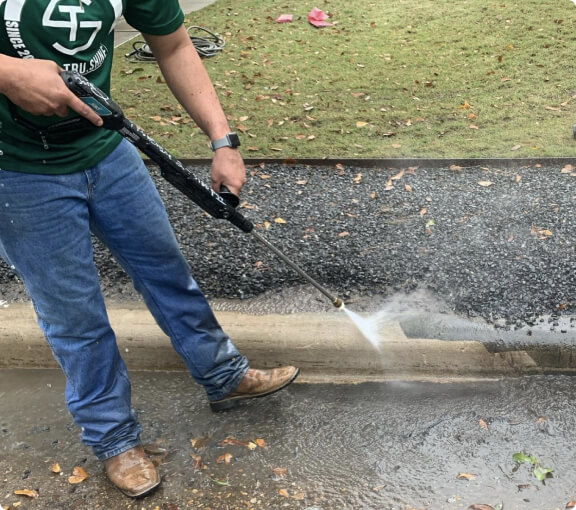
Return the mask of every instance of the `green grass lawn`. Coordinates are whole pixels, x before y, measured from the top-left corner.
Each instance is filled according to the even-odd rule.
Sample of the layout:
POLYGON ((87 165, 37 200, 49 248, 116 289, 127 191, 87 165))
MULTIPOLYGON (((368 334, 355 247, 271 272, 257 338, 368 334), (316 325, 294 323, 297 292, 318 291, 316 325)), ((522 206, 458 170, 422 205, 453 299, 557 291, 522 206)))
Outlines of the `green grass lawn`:
MULTIPOLYGON (((226 42, 223 52, 204 61, 218 91, 233 128, 242 134, 244 157, 308 158, 481 157, 533 157, 576 156, 576 144, 571 130, 576 121, 576 77, 573 63, 576 52, 576 8, 570 0, 547 2, 541 0, 503 1, 463 0, 323 0, 314 5, 292 0, 219 0, 214 4, 187 16, 186 26, 198 25, 220 34, 226 42), (326 12, 335 26, 319 29, 308 24, 307 13, 315 6, 326 12), (295 15, 291 23, 275 24, 276 17, 286 12, 295 15)), ((133 47, 130 42, 118 48, 113 73, 113 96, 131 118, 177 156, 184 158, 211 157, 204 135, 192 124, 169 94, 154 63, 131 63, 123 56, 133 47)))

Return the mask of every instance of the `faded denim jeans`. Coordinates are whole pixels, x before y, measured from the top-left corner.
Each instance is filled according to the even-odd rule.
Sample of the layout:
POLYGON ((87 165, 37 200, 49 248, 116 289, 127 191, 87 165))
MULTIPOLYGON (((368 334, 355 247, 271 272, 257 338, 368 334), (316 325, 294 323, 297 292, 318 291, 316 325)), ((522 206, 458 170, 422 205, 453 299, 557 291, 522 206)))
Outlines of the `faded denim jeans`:
POLYGON ((209 400, 218 400, 233 391, 247 371, 248 363, 218 324, 204 296, 191 276, 189 267, 181 252, 156 188, 136 149, 123 140, 115 150, 98 165, 77 173, 53 176, 12 172, 5 168, 0 169, 0 255, 20 276, 32 300, 39 324, 66 377, 66 403, 76 423, 82 429, 82 439, 102 461, 139 444, 140 427, 131 408, 130 381, 109 322, 94 260, 91 232, 105 244, 130 277, 159 326, 169 337, 193 378, 205 388, 209 400))

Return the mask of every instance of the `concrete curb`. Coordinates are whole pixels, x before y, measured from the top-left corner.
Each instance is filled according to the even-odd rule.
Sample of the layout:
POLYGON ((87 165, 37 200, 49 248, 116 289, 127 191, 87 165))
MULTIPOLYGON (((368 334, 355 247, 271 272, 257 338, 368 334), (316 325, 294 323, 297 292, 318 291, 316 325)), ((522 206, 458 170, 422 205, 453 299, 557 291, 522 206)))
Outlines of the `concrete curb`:
MULTIPOLYGON (((301 367, 303 381, 356 382, 374 380, 401 380, 497 377, 549 373, 576 373, 576 359, 573 342, 495 342, 493 338, 471 339, 460 325, 461 340, 449 334, 440 339, 408 336, 405 331, 410 329, 410 323, 392 322, 383 325, 380 331, 382 342, 379 349, 371 345, 344 314, 336 311, 329 313, 251 315, 235 312, 216 312, 217 318, 243 354, 247 355, 254 367, 266 368, 288 363, 301 367)), ((109 304, 109 314, 122 355, 131 370, 185 370, 182 362, 148 312, 141 303, 109 304)), ((0 310, 0 368, 56 368, 56 364, 35 320, 31 304, 12 304, 0 310)))

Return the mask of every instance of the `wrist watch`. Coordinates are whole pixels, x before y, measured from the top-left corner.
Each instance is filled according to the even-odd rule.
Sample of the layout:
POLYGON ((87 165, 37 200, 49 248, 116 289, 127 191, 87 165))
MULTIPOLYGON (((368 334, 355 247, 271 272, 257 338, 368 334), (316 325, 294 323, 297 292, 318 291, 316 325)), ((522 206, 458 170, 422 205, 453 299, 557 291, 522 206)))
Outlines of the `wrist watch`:
POLYGON ((217 140, 211 141, 210 144, 212 151, 216 151, 218 149, 225 147, 236 148, 240 146, 240 141, 238 135, 235 133, 229 133, 225 135, 225 137, 217 140))

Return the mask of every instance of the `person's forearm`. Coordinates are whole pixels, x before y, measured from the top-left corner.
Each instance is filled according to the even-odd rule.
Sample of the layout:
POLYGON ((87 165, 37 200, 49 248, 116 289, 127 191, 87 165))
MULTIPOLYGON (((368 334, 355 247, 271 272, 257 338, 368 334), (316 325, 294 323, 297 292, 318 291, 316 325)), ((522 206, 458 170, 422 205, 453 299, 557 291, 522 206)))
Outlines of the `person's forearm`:
POLYGON ((228 122, 210 78, 202 62, 188 36, 186 31, 183 27, 175 33, 168 36, 146 36, 157 61, 169 87, 176 98, 182 105, 197 124, 211 140, 215 140, 224 137, 230 130, 228 122))

